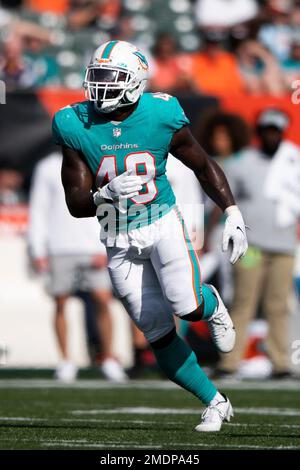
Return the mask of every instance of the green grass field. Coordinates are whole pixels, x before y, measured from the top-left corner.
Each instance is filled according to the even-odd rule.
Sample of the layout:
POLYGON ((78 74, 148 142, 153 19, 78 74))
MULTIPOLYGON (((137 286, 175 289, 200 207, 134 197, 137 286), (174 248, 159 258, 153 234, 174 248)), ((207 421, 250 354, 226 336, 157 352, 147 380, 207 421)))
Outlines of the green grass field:
POLYGON ((208 449, 300 449, 300 403, 299 382, 280 383, 270 382, 262 384, 223 384, 222 390, 229 395, 235 410, 235 416, 231 424, 225 424, 220 433, 202 434, 193 431, 194 426, 198 424, 202 410, 200 404, 194 397, 165 381, 137 381, 125 386, 111 386, 103 381, 91 380, 80 380, 73 386, 60 386, 49 380, 39 380, 1 379, 0 384, 0 449, 152 449, 187 450, 208 449))

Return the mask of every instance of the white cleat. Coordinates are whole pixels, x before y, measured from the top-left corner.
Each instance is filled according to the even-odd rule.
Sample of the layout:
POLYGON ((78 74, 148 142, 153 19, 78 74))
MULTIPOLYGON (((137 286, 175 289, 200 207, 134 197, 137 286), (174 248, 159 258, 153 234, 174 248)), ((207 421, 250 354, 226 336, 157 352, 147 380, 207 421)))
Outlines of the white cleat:
POLYGON ((67 361, 62 361, 56 369, 54 377, 59 381, 68 383, 72 382, 76 379, 78 370, 76 366, 72 363, 67 361))
POLYGON ((233 417, 233 411, 231 403, 225 395, 223 395, 225 401, 221 401, 214 405, 209 405, 205 410, 202 415, 202 420, 200 424, 195 427, 195 431, 200 432, 216 432, 220 431, 223 422, 229 422, 231 417, 233 417))
POLYGON ((227 353, 231 351, 234 347, 235 343, 236 335, 233 323, 225 306, 218 292, 214 286, 210 285, 210 286, 217 298, 218 306, 216 312, 207 320, 210 332, 213 340, 218 350, 223 353, 227 353))
POLYGON ((128 381, 128 377, 120 364, 116 359, 112 358, 106 358, 102 363, 100 367, 101 372, 102 372, 106 379, 112 382, 119 383, 124 383, 128 381))

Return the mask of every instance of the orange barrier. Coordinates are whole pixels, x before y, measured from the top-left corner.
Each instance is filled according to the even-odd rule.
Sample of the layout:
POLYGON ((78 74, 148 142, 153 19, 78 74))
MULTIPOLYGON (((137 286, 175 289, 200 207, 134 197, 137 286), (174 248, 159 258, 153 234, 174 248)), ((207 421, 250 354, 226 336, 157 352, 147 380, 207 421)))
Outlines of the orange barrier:
POLYGON ((47 12, 51 12, 59 14, 63 14, 64 13, 68 10, 69 4, 69 0, 37 0, 39 1, 33 0, 27 0, 26 2, 26 6, 31 10, 40 13, 47 12))
POLYGON ((36 95, 37 95, 40 101, 51 116, 57 111, 61 108, 75 102, 84 100, 84 92, 80 90, 73 90, 62 88, 45 88, 36 91, 36 95))
POLYGON ((268 107, 272 107, 280 109, 284 111, 289 115, 291 122, 287 133, 287 137, 299 145, 300 145, 300 102, 298 105, 293 103, 290 95, 282 97, 276 97, 264 95, 252 96, 242 94, 240 95, 228 95, 218 96, 222 109, 239 114, 252 125, 254 125, 259 112, 268 107))

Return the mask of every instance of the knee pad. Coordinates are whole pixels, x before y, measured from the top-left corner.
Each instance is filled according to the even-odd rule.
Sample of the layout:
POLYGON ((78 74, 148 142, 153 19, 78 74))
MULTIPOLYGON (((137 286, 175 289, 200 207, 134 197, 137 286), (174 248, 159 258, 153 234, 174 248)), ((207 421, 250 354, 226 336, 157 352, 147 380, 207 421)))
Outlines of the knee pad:
POLYGON ((141 298, 133 294, 130 294, 120 299, 125 308, 136 325, 143 333, 148 342, 152 343, 161 338, 171 331, 174 327, 174 321, 171 312, 166 311, 161 304, 160 300, 156 298, 153 294, 145 295, 141 298))

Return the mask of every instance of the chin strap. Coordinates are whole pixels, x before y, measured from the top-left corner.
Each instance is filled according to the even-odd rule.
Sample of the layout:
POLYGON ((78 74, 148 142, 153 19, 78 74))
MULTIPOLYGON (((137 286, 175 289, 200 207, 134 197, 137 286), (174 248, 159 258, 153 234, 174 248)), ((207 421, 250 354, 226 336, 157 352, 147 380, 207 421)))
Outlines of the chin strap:
POLYGON ((142 82, 137 86, 133 89, 127 90, 121 100, 113 100, 109 102, 104 102, 99 104, 99 102, 95 102, 95 108, 97 112, 104 113, 110 113, 116 110, 117 108, 132 105, 137 102, 143 92, 147 82, 142 82))
POLYGON ((115 100, 108 103, 106 102, 101 103, 97 102, 94 103, 94 104, 96 111, 102 113, 109 113, 115 111, 118 107, 120 103, 119 100, 115 100))

